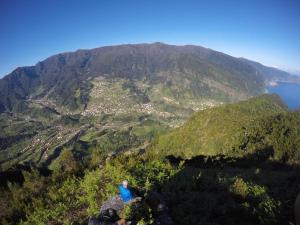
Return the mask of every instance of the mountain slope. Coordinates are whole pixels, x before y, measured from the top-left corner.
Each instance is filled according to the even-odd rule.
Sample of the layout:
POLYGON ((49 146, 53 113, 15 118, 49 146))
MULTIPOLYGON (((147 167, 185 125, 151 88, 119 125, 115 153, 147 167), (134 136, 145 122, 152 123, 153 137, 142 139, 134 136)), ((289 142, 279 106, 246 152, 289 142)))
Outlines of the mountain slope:
POLYGON ((19 68, 4 78, 0 80, 0 111, 12 111, 21 112, 27 104, 26 99, 45 99, 60 107, 65 106, 72 110, 85 107, 89 99, 89 93, 92 87, 90 80, 100 76, 108 79, 122 79, 138 81, 154 86, 160 84, 166 86, 165 90, 172 97, 180 99, 179 95, 186 95, 192 99, 205 98, 227 100, 236 100, 263 92, 263 79, 251 66, 233 57, 208 49, 196 46, 174 46, 157 43, 152 44, 126 45, 99 48, 90 50, 81 50, 71 53, 64 53, 53 56, 39 63, 35 66, 19 68), (181 91, 188 88, 189 91, 181 91))
POLYGON ((259 73, 263 75, 264 78, 266 83, 277 81, 294 82, 299 82, 299 77, 292 75, 287 72, 280 70, 276 68, 265 66, 257 62, 252 61, 244 58, 240 58, 240 60, 250 65, 256 69, 259 73))
POLYGON ((280 159, 299 159, 300 153, 299 139, 300 137, 300 112, 288 112, 286 108, 281 102, 278 96, 274 95, 264 95, 262 96, 253 98, 247 101, 213 108, 196 113, 182 126, 168 133, 157 138, 151 147, 155 153, 165 155, 172 154, 185 157, 192 157, 200 154, 205 155, 209 155, 224 154, 228 155, 245 154, 253 153, 253 151, 268 149, 274 151, 275 156, 280 159))

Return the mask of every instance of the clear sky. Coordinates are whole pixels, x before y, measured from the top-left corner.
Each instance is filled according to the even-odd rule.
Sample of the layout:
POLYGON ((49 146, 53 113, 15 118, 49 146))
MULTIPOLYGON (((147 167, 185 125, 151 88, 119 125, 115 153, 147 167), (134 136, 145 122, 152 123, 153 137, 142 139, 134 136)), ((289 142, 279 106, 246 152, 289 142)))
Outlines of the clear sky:
POLYGON ((94 1, 85 0, 0 0, 0 77, 10 72, 17 67, 32 65, 54 54, 81 49, 93 48, 101 46, 128 43, 163 42, 171 44, 193 44, 200 45, 224 52, 234 56, 242 56, 265 64, 282 68, 300 71, 300 0, 220 0, 196 1, 184 0, 180 1, 170 0, 101 0, 94 1))

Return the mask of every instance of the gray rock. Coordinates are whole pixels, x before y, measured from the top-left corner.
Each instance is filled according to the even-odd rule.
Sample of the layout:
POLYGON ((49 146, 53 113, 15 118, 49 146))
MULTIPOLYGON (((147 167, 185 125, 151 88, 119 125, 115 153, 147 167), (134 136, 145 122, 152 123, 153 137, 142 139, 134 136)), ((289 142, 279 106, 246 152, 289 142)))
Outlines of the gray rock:
POLYGON ((122 200, 119 195, 115 195, 117 196, 114 196, 109 199, 103 203, 100 209, 100 212, 107 209, 111 208, 115 210, 119 213, 120 213, 120 211, 124 208, 124 204, 122 200))

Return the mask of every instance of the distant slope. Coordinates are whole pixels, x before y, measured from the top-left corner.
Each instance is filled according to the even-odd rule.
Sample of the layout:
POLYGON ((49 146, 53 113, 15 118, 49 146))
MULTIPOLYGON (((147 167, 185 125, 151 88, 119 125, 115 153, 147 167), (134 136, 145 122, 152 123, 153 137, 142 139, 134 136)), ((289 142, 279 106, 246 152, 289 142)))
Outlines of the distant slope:
POLYGON ((122 79, 126 81, 132 93, 136 95, 143 95, 141 98, 149 100, 158 91, 162 93, 163 97, 171 98, 171 101, 187 102, 182 108, 190 108, 194 105, 198 105, 208 100, 215 100, 219 102, 230 102, 244 99, 263 93, 265 83, 274 80, 292 80, 296 78, 285 72, 242 58, 235 58, 222 53, 198 46, 187 45, 183 46, 176 46, 159 43, 143 44, 111 46, 60 54, 51 57, 30 67, 20 67, 0 80, 0 112, 8 111, 13 112, 24 112, 32 100, 44 101, 48 106, 81 112, 88 106, 93 85, 93 78, 102 77, 109 81, 122 79), (147 86, 147 89, 140 90, 139 85, 147 86))
POLYGON ((171 154, 186 157, 190 157, 202 154, 203 155, 225 154, 229 155, 236 154, 252 153, 254 151, 268 149, 274 150, 276 157, 281 159, 285 157, 291 158, 296 157, 300 157, 300 112, 293 113, 288 111, 276 95, 264 95, 262 96, 253 98, 247 101, 227 105, 205 110, 194 114, 183 126, 176 129, 167 134, 158 137, 151 147, 152 151, 158 154, 166 155, 171 154))
POLYGON ((287 72, 280 70, 276 68, 265 66, 260 63, 249 60, 244 58, 240 58, 240 60, 246 63, 247 63, 256 69, 259 73, 263 75, 264 78, 266 83, 268 83, 274 81, 278 81, 295 82, 299 82, 300 80, 300 78, 287 72))
MULTIPOLYGON (((72 110, 77 109, 84 110, 89 101, 89 94, 92 88, 91 80, 99 76, 109 79, 124 79, 136 88, 136 82, 141 82, 150 86, 150 93, 154 92, 156 86, 163 85, 162 91, 175 100, 187 99, 198 102, 202 99, 214 99, 220 101, 237 101, 263 92, 264 80, 261 74, 257 73, 256 69, 241 60, 222 53, 198 46, 176 46, 159 43, 149 44, 125 45, 104 47, 88 50, 79 50, 75 52, 58 54, 38 63, 36 66, 19 68, 0 80, 0 112, 6 111, 21 112, 28 106, 28 99, 41 99, 57 107, 62 107, 72 110)), ((136 93, 140 90, 132 90, 136 93)))

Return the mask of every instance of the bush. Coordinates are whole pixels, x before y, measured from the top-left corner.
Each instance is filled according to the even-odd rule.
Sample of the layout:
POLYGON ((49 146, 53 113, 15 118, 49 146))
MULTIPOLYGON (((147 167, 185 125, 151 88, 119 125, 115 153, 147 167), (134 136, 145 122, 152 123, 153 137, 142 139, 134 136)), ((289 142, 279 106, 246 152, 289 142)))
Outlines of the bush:
POLYGON ((139 225, 140 224, 151 224, 154 222, 152 213, 152 209, 144 202, 139 203, 127 204, 126 204, 120 215, 120 216, 126 220, 133 221, 137 221, 139 225))
POLYGON ((104 189, 103 185, 101 188, 100 172, 99 169, 97 169, 86 173, 83 179, 80 183, 80 188, 82 193, 80 197, 80 201, 88 206, 87 211, 88 215, 94 215, 98 213, 102 202, 104 197, 103 195, 104 193, 104 189))
POLYGON ((232 192, 237 195, 239 195, 242 199, 246 199, 247 195, 248 197, 249 192, 247 183, 241 178, 236 178, 234 182, 231 186, 230 188, 231 192, 232 192))
POLYGON ((79 164, 76 160, 71 150, 69 149, 63 149, 61 153, 57 159, 53 162, 50 168, 53 170, 54 176, 61 177, 65 177, 72 174, 76 174, 79 170, 80 168, 79 164))
POLYGON ((280 214, 280 208, 281 204, 280 201, 277 201, 269 196, 265 187, 253 184, 249 187, 249 191, 251 196, 251 205, 253 208, 252 210, 255 217, 257 217, 261 225, 262 224, 276 224, 277 220, 278 214, 280 214))
POLYGON ((68 177, 63 183, 59 183, 53 184, 49 187, 47 195, 42 198, 36 198, 32 200, 32 206, 33 210, 27 212, 27 216, 26 220, 22 224, 26 225, 33 224, 44 224, 48 222, 56 224, 71 224, 75 222, 79 222, 84 220, 85 214, 80 210, 83 206, 79 200, 80 191, 78 179, 74 177, 68 177))

